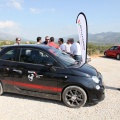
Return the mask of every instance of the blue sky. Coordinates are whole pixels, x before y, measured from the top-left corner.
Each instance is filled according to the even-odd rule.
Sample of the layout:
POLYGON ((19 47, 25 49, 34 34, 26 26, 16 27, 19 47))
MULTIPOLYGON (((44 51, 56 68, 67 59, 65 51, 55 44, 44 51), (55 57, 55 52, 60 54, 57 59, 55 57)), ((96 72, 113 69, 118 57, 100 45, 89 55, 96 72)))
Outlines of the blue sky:
POLYGON ((37 36, 41 36, 43 40, 46 35, 56 37, 54 38, 65 37, 69 35, 77 34, 76 19, 77 15, 81 12, 82 12, 86 15, 88 26, 88 32, 91 33, 110 32, 108 31, 116 32, 120 32, 120 13, 119 15, 120 7, 120 0, 99 0, 101 1, 95 0, 0 0, 0 32, 7 33, 18 36, 24 37, 25 39, 36 40, 37 36))

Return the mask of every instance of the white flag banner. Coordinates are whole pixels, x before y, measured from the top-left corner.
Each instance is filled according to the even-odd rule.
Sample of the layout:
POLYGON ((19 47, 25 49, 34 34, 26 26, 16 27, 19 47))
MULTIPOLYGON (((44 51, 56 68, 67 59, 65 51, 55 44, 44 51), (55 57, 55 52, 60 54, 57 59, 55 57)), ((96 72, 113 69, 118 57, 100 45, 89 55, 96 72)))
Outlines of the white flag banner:
POLYGON ((85 14, 81 12, 81 13, 78 14, 76 21, 78 32, 79 36, 80 50, 81 48, 82 59, 81 66, 85 64, 86 63, 87 53, 87 47, 88 37, 88 33, 87 20, 85 14))

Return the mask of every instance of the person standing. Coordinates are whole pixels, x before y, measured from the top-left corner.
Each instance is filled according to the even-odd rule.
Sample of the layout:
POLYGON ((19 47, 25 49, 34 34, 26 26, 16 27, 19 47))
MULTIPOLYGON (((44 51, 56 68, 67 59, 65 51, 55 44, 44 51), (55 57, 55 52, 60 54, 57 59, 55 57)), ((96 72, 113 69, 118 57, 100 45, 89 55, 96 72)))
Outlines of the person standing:
POLYGON ((21 39, 17 37, 16 39, 16 43, 14 43, 14 45, 18 45, 21 44, 21 39))
POLYGON ((70 38, 71 47, 70 48, 70 54, 76 61, 81 62, 82 61, 82 57, 81 53, 80 44, 76 42, 75 43, 73 38, 70 38))
POLYGON ((63 38, 59 38, 58 43, 60 47, 61 50, 65 52, 65 46, 64 39, 63 38))
POLYGON ((71 45, 70 40, 68 37, 67 42, 65 46, 65 52, 69 54, 70 54, 70 49, 71 45))
POLYGON ((50 37, 50 43, 49 41, 48 46, 51 46, 57 48, 55 49, 59 49, 59 46, 58 45, 54 43, 54 37, 50 37))
POLYGON ((42 38, 41 37, 37 37, 37 44, 36 42, 37 45, 41 44, 42 38))
POLYGON ((45 40, 42 44, 47 45, 48 44, 50 39, 48 35, 47 37, 46 35, 45 40))

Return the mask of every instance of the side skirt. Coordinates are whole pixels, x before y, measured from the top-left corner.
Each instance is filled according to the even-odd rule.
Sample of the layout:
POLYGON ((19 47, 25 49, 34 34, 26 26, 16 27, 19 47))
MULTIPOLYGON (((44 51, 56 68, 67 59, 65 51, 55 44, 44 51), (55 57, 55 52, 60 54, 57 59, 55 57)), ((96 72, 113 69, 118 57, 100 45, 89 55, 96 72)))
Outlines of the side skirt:
MULTIPOLYGON (((14 92, 12 90, 11 93, 14 93, 15 93, 24 95, 37 97, 51 99, 61 101, 61 93, 54 94, 42 92, 33 91, 20 89, 15 86, 14 87, 14 92)), ((4 91, 7 92, 9 91, 4 91)))

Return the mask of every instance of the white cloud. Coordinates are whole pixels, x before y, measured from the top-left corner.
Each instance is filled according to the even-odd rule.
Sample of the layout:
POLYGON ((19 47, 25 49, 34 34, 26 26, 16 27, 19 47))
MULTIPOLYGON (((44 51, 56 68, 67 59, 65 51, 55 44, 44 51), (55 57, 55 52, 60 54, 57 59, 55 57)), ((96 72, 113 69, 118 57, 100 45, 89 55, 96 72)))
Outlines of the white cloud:
POLYGON ((19 10, 23 9, 23 5, 22 7, 24 1, 22 0, 2 0, 1 3, 1 5, 4 5, 8 7, 12 7, 19 10))
POLYGON ((39 9, 31 8, 30 7, 30 12, 35 14, 39 14, 40 12, 40 10, 39 9))
POLYGON ((0 21, 0 32, 2 32, 12 34, 20 34, 22 29, 21 28, 20 24, 17 23, 12 21, 0 21))
POLYGON ((11 28, 15 26, 17 26, 15 25, 17 24, 12 21, 0 21, 0 28, 11 28))
POLYGON ((55 9, 54 8, 48 9, 44 8, 44 9, 31 8, 30 7, 30 12, 34 14, 39 14, 45 12, 55 12, 55 9))

